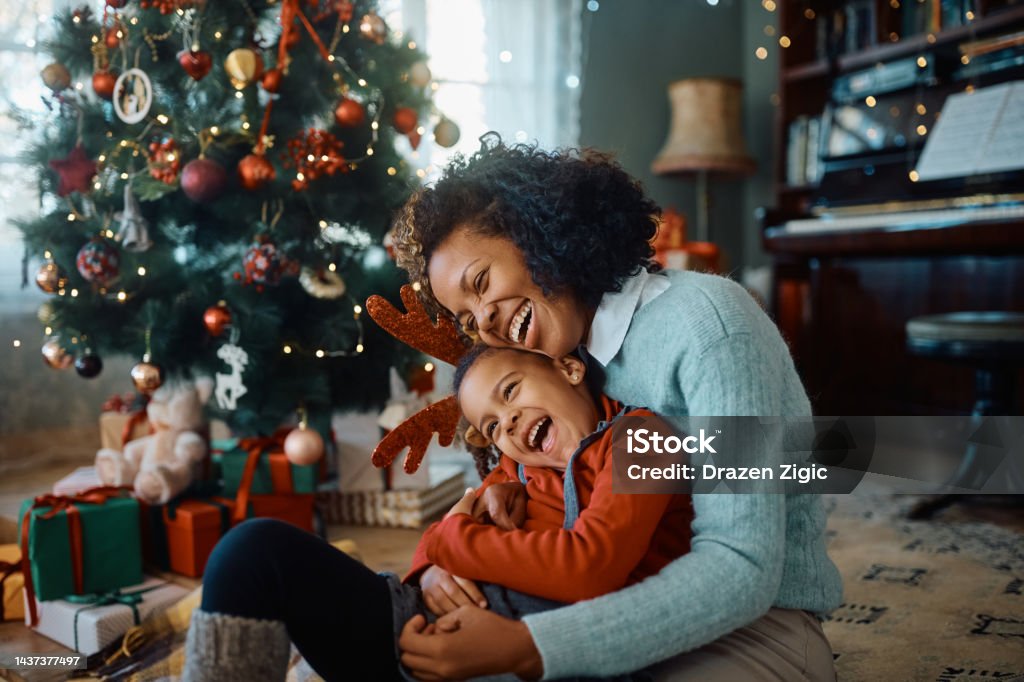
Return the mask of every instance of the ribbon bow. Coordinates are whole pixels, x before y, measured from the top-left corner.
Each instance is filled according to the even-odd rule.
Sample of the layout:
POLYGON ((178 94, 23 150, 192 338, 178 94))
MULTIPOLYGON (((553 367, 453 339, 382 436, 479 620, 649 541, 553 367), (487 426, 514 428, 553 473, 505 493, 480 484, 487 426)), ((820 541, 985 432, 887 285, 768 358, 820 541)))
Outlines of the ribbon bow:
POLYGON ((104 504, 108 499, 125 496, 130 487, 101 486, 82 491, 74 495, 61 495, 47 494, 36 497, 22 519, 21 530, 21 565, 24 576, 24 584, 29 610, 31 627, 37 625, 38 619, 29 556, 29 533, 33 510, 44 507, 51 509, 35 517, 40 520, 49 520, 62 512, 66 512, 69 532, 69 546, 71 551, 73 584, 75 593, 80 594, 84 591, 82 527, 79 511, 76 505, 83 504, 104 504))
MULTIPOLYGON (((270 449, 283 449, 284 438, 288 434, 288 429, 280 429, 269 437, 256 437, 240 439, 237 444, 238 447, 248 452, 248 457, 236 496, 236 503, 234 513, 234 519, 237 524, 245 519, 248 511, 248 504, 256 468, 263 452, 270 449)), ((288 466, 287 475, 289 479, 288 485, 290 488, 290 466, 288 466)))
POLYGON ((137 605, 143 601, 142 595, 165 586, 161 584, 128 592, 123 592, 119 589, 103 593, 83 595, 70 595, 65 598, 67 602, 84 605, 75 611, 73 624, 74 634, 74 650, 79 651, 78 625, 79 615, 84 611, 114 604, 120 604, 128 607, 132 610, 134 625, 140 625, 140 616, 137 605))

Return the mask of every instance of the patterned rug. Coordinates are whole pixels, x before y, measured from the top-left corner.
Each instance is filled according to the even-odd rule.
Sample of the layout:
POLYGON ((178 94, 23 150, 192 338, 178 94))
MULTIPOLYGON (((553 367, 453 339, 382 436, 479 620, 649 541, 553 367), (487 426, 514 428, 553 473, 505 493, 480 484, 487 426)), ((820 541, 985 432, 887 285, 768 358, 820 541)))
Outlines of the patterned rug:
POLYGON ((998 524, 979 519, 979 511, 957 506, 939 514, 931 521, 908 521, 905 512, 921 498, 914 496, 828 496, 828 550, 843 574, 845 603, 831 615, 824 628, 834 648, 839 681, 910 680, 945 682, 982 682, 1024 680, 1024 512, 1004 510, 998 524))

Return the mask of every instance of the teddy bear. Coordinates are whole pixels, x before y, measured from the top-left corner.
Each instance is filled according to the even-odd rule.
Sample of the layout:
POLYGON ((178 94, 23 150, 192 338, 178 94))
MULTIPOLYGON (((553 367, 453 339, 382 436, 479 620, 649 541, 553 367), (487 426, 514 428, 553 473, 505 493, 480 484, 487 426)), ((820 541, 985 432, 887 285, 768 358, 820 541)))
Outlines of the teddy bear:
POLYGON ((155 391, 146 408, 152 434, 126 443, 122 452, 109 448, 102 448, 97 452, 95 468, 103 485, 133 486, 137 497, 150 504, 164 504, 184 491, 192 482, 197 466, 207 454, 207 444, 201 433, 205 426, 203 406, 209 398, 212 388, 212 381, 200 380, 194 384, 185 382, 164 386, 155 391))

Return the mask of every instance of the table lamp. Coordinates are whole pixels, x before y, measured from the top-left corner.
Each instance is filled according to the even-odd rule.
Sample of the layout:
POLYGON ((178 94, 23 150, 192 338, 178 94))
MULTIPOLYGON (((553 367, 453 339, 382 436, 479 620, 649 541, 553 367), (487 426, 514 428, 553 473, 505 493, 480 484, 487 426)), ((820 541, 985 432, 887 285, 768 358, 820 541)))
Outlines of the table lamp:
POLYGON ((708 180, 710 175, 726 178, 746 177, 752 174, 756 168, 754 160, 748 156, 742 131, 741 112, 742 85, 739 80, 728 78, 690 78, 671 83, 668 88, 672 114, 667 140, 652 164, 652 171, 657 175, 683 174, 696 176, 697 205, 697 239, 701 242, 709 242, 709 199, 708 180))

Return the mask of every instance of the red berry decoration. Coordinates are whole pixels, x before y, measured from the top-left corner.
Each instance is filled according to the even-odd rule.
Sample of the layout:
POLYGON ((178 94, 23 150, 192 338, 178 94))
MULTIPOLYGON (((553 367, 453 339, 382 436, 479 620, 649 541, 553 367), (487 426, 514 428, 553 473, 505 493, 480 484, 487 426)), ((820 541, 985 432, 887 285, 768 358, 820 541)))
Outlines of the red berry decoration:
POLYGON ((197 51, 186 50, 179 53, 178 56, 179 63, 189 76, 198 81, 207 75, 212 67, 212 58, 210 53, 201 50, 197 51))
POLYGON ((127 0, 106 0, 106 5, 112 8, 118 9, 122 8, 127 4, 127 0))
POLYGON ((396 110, 393 119, 393 124, 396 130, 403 134, 408 134, 416 129, 418 117, 415 110, 408 107, 401 107, 396 110))
POLYGON ((329 132, 310 128, 306 133, 289 140, 287 144, 290 160, 286 160, 285 166, 296 168, 296 176, 291 185, 295 191, 301 191, 307 188, 310 182, 324 175, 332 175, 339 171, 344 173, 349 170, 347 161, 342 155, 343 143, 329 132))
POLYGON ((148 168, 151 176, 167 184, 172 184, 177 180, 181 165, 180 154, 174 138, 168 138, 161 142, 152 141, 149 146, 149 153, 148 168))
POLYGON ((206 309, 203 316, 203 323, 209 334, 214 337, 219 337, 224 331, 227 326, 231 324, 232 320, 232 316, 230 310, 225 303, 222 301, 217 304, 206 309))
POLYGON ((188 198, 198 203, 207 203, 218 198, 226 187, 227 181, 227 173, 221 165, 207 158, 198 158, 187 163, 181 173, 181 187, 188 198))
POLYGON ((117 76, 117 74, 105 69, 94 73, 92 77, 92 87, 97 96, 108 101, 112 99, 117 76))
POLYGON ((365 121, 366 115, 365 110, 362 105, 354 100, 347 98, 343 98, 336 108, 334 112, 335 119, 339 126, 349 128, 361 126, 365 121))
POLYGON ((276 178, 276 172, 274 167, 264 154, 252 153, 240 160, 238 167, 239 179, 244 188, 251 191, 258 191, 276 178))
POLYGON ((266 240, 250 248, 245 255, 243 261, 244 280, 246 284, 255 284, 261 292, 263 285, 277 285, 285 269, 285 262, 282 255, 273 242, 266 240))
POLYGON ((84 279, 102 286, 108 284, 119 275, 119 253, 110 243, 97 237, 83 245, 76 256, 76 266, 79 272, 84 279))

